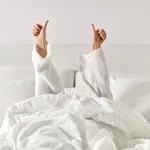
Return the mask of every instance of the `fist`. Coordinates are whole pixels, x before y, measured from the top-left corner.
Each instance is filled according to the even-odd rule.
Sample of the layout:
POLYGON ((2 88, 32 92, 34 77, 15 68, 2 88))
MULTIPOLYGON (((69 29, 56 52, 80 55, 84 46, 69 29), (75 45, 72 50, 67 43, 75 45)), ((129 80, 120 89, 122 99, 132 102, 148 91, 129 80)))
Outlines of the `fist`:
POLYGON ((32 33, 35 38, 37 41, 38 42, 40 40, 46 41, 46 31, 47 25, 49 21, 47 20, 43 26, 39 24, 36 24, 32 29, 32 33))
POLYGON ((32 33, 36 40, 37 40, 38 46, 38 53, 43 57, 45 57, 47 53, 47 46, 46 31, 47 25, 49 21, 47 20, 43 26, 39 24, 36 24, 32 29, 32 33))
POLYGON ((95 24, 91 24, 93 33, 93 44, 97 44, 101 46, 103 42, 104 42, 107 37, 107 35, 104 29, 96 29, 94 25, 95 24))

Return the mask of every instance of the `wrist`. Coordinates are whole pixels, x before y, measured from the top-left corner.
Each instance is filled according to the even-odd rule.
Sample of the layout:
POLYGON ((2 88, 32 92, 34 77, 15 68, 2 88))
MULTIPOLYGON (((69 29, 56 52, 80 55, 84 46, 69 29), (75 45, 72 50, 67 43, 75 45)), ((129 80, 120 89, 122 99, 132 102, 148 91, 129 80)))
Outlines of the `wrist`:
POLYGON ((37 51, 39 55, 43 58, 45 58, 47 54, 47 51, 46 51, 40 47, 38 45, 37 51))
POLYGON ((45 58, 47 54, 47 44, 46 40, 38 40, 37 46, 38 44, 37 49, 37 51, 39 55, 43 58, 45 58))
POLYGON ((95 50, 99 48, 101 48, 101 43, 96 43, 95 41, 92 45, 93 50, 95 50))
POLYGON ((44 39, 40 39, 36 42, 38 43, 38 47, 39 47, 44 50, 47 51, 47 41, 44 39))

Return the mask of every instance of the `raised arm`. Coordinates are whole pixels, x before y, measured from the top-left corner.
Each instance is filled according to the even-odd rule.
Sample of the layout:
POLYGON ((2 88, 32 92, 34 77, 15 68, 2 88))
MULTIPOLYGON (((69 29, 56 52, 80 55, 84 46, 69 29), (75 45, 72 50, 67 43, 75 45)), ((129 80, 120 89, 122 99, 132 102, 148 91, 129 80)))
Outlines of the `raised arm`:
POLYGON ((112 93, 110 88, 108 72, 106 62, 104 57, 103 52, 101 47, 106 38, 106 31, 105 33, 104 29, 98 29, 96 30, 94 25, 92 24, 91 23, 93 34, 92 47, 93 51, 90 54, 82 55, 79 57, 79 72, 77 73, 76 80, 76 85, 77 93, 80 94, 81 94, 94 97, 104 97, 112 99, 112 93))
POLYGON ((59 93, 63 88, 62 84, 60 80, 57 72, 51 61, 51 47, 49 43, 47 43, 46 34, 46 30, 48 22, 47 20, 44 25, 37 24, 33 27, 32 32, 34 37, 35 37, 37 44, 35 44, 33 50, 32 55, 32 59, 35 70, 35 95, 38 95, 50 93, 59 93))

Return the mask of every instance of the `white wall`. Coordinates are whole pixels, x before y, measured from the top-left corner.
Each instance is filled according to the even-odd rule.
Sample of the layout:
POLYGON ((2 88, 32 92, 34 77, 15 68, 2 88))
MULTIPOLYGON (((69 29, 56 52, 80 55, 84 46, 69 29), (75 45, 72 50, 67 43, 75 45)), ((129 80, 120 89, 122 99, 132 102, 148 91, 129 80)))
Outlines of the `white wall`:
POLYGON ((33 43, 33 39, 31 35, 31 31, 32 27, 36 21, 43 23, 44 20, 49 19, 51 23, 48 29, 49 35, 48 39, 54 44, 90 44, 91 40, 91 34, 90 23, 93 22, 98 27, 104 27, 108 33, 108 37, 107 44, 150 44, 150 0, 0 0, 0 16, 1 20, 0 29, 0 44, 28 44, 33 43))
POLYGON ((105 47, 105 53, 108 64, 109 71, 119 73, 127 73, 150 74, 150 45, 145 45, 150 43, 150 0, 0 0, 0 17, 1 21, 0 28, 0 67, 4 65, 31 65, 31 58, 32 44, 35 42, 31 33, 32 27, 37 20, 42 23, 47 19, 51 20, 48 29, 48 40, 55 45, 53 47, 54 54, 53 55, 53 61, 58 68, 65 67, 70 67, 77 68, 75 61, 78 54, 89 52, 90 50, 90 45, 83 45, 91 43, 91 33, 90 22, 95 23, 96 27, 103 27, 106 29, 108 36, 105 47), (84 44, 82 45, 58 45, 60 44, 84 44), (112 44, 118 44, 116 45, 110 45, 112 44), (63 54, 65 57, 61 57, 63 54))

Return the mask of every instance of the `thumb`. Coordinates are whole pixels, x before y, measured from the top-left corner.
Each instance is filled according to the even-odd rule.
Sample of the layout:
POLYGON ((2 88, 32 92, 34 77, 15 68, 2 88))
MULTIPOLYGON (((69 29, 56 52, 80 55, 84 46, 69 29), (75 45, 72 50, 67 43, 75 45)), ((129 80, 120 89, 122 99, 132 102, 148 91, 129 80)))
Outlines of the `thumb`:
POLYGON ((48 24, 49 20, 47 20, 44 25, 43 28, 46 29, 48 24))
POLYGON ((91 25, 93 33, 95 33, 96 30, 94 24, 91 23, 91 25))

